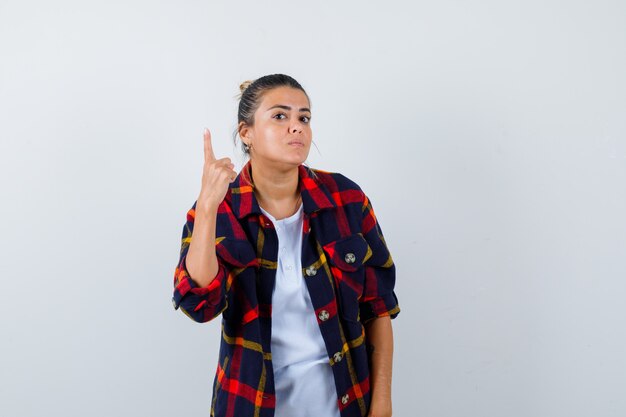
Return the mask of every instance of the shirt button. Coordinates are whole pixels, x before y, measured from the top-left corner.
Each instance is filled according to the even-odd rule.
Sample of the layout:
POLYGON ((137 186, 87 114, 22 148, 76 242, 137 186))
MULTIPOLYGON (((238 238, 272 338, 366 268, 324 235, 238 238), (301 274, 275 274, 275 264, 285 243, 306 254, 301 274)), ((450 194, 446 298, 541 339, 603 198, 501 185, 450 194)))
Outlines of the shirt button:
POLYGON ((341 352, 336 352, 333 356, 333 358, 335 362, 340 362, 342 360, 343 356, 341 352))
POLYGON ((354 263, 356 259, 354 253, 347 253, 344 258, 347 264, 348 263, 354 263))
POLYGON ((330 316, 328 311, 327 310, 323 310, 319 312, 318 317, 320 320, 321 321, 327 321, 330 316))
POLYGON ((292 266, 291 265, 287 265, 286 268, 287 270, 291 270, 292 268, 292 266))
POLYGON ((341 402, 344 406, 345 405, 348 403, 349 399, 349 394, 345 394, 343 397, 342 395, 341 402))
POLYGON ((313 266, 309 266, 305 271, 306 275, 308 276, 312 276, 316 275, 317 271, 317 269, 313 266))

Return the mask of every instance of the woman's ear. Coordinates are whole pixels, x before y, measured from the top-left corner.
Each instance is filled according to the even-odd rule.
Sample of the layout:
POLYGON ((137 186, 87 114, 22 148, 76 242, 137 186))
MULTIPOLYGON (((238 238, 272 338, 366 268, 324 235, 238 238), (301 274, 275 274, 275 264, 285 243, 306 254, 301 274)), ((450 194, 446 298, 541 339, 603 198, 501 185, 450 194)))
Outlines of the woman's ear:
POLYGON ((252 139, 252 130, 249 126, 244 123, 246 122, 240 122, 239 127, 239 134, 244 144, 250 144, 252 139))

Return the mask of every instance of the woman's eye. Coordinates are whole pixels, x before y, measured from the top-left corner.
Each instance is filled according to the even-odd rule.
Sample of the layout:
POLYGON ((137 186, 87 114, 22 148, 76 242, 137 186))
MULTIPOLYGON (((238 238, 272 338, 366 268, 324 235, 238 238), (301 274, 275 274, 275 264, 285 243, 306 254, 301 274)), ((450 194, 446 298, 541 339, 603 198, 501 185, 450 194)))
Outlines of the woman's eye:
MULTIPOLYGON (((311 118, 310 116, 302 116, 301 121, 302 119, 304 123, 309 123, 311 118)), ((287 116, 283 113, 279 113, 275 115, 274 118, 279 118, 277 119, 282 120, 279 116, 283 116, 285 117, 287 116)))

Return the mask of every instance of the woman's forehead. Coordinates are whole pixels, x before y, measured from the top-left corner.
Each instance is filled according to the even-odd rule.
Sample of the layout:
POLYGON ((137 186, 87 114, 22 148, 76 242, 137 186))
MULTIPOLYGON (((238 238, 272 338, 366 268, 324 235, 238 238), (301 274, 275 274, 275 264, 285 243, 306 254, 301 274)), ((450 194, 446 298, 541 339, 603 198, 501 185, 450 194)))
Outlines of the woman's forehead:
POLYGON ((306 111, 310 111, 309 107, 309 102, 305 93, 301 90, 288 87, 279 87, 268 91, 264 95, 260 108, 260 110, 265 111, 277 105, 289 107, 299 109, 297 110, 303 109, 306 111))

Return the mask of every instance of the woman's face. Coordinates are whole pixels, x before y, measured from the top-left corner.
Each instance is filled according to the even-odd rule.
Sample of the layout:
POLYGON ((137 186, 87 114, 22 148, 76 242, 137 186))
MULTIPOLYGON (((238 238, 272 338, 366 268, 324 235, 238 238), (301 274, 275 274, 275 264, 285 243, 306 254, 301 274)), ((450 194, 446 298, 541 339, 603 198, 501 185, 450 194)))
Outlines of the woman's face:
POLYGON ((311 115, 309 102, 304 92, 298 89, 287 87, 280 87, 267 91, 264 95, 260 104, 254 115, 254 126, 242 129, 242 137, 245 142, 252 145, 251 158, 256 162, 265 162, 298 166, 307 159, 310 148, 312 137, 310 122, 311 115))

